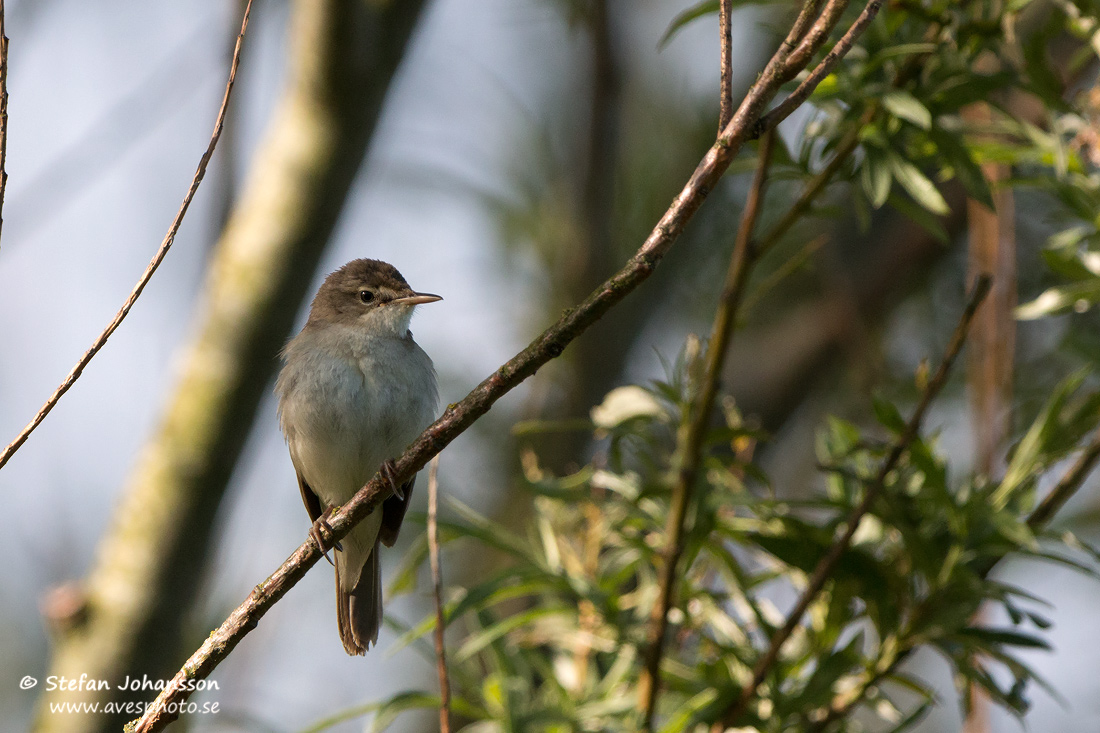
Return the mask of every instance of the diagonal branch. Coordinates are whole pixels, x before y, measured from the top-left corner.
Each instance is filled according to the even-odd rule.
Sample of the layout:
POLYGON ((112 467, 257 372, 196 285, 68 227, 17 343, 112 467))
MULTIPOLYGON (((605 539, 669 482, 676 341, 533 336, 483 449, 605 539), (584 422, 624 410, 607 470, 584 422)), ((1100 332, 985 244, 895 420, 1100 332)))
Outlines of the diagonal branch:
POLYGON ((768 673, 777 661, 782 647, 800 623, 804 614, 823 588, 848 548, 863 518, 884 490, 887 478, 918 434, 928 408, 945 384, 950 370, 965 341, 970 324, 978 307, 990 290, 991 279, 983 275, 977 279, 960 320, 952 335, 938 369, 928 383, 920 401, 905 428, 892 445, 890 451, 870 485, 866 488, 864 496, 842 525, 844 529, 818 563, 785 622, 772 638, 768 648, 755 666, 751 680, 744 686, 739 697, 723 717, 726 722, 733 724, 741 715, 768 673))
POLYGON ((1100 431, 1097 431, 1076 461, 1034 510, 1027 520, 1028 526, 1034 531, 1046 526, 1054 516, 1077 491, 1100 459, 1100 431))
MULTIPOLYGON (((393 479, 398 484, 410 478, 485 413, 500 398, 562 352, 566 346, 643 282, 656 268, 752 133, 757 129, 761 114, 781 86, 779 57, 785 50, 775 55, 749 91, 717 141, 709 149, 685 185, 635 255, 621 269, 520 352, 471 391, 462 401, 452 405, 394 463, 393 479)), ((266 580, 255 587, 247 599, 215 630, 177 673, 133 727, 134 733, 150 733, 161 729, 179 716, 179 704, 190 696, 196 680, 206 678, 283 595, 289 591, 321 557, 318 547, 311 539, 305 542, 266 580)), ((388 482, 377 475, 348 502, 329 518, 336 541, 374 510, 390 493, 388 482)), ((868 7, 879 8, 879 0, 869 0, 868 7)), ((778 124, 782 117, 772 116, 770 125, 778 124)))
POLYGON ((698 398, 691 407, 691 419, 682 427, 677 439, 680 455, 676 483, 672 490, 672 501, 666 529, 666 543, 660 576, 658 598, 651 615, 645 658, 645 667, 639 683, 639 697, 642 708, 644 730, 652 730, 660 682, 660 669, 668 623, 668 614, 674 601, 677 568, 684 548, 683 534, 685 520, 692 496, 706 435, 718 390, 718 382, 729 347, 746 284, 756 257, 752 243, 752 234, 759 216, 766 186, 774 135, 770 130, 762 138, 756 171, 746 202, 706 351, 706 365, 698 398))
MULTIPOLYGON (((84 369, 122 323, 172 246, 183 220, 203 178, 223 129, 230 99, 240 61, 244 35, 247 29, 252 1, 248 0, 234 50, 228 79, 221 104, 207 149, 202 156, 187 192, 162 243, 121 308, 30 422, 0 454, 1 469, 45 418, 61 398, 75 383, 84 369)), ((0 93, 0 124, 6 136, 6 106, 7 96, 6 87, 0 93)), ((6 79, 6 60, 7 40, 4 38, 0 52, 4 52, 3 72, 6 79)), ((2 168, 6 140, 0 138, 0 172, 2 168)), ((0 202, 2 202, 2 184, 7 174, 0 176, 0 202)))

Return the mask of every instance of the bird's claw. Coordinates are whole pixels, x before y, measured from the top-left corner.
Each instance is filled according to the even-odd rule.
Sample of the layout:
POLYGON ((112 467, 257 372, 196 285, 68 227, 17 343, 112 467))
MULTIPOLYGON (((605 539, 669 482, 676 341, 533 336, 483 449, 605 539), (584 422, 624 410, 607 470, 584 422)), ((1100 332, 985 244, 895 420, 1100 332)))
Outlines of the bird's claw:
POLYGON ((392 459, 388 459, 381 464, 380 472, 389 484, 392 494, 403 502, 405 498, 403 488, 396 482, 396 468, 395 463, 392 459))
POLYGON ((309 533, 311 537, 317 545, 325 558, 330 564, 334 565, 333 561, 328 554, 328 549, 334 549, 338 551, 342 551, 342 545, 338 540, 330 543, 326 541, 326 536, 332 537, 333 531, 327 520, 333 511, 332 507, 328 507, 324 511, 321 516, 316 519, 310 528, 309 533))

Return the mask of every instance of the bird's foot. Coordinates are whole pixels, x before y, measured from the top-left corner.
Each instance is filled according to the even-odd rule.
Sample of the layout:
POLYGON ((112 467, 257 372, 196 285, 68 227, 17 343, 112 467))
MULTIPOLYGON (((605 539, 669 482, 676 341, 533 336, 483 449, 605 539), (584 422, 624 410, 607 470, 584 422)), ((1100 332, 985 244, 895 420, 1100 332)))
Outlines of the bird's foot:
POLYGON ((326 538, 332 538, 333 531, 327 520, 331 515, 333 511, 333 507, 329 507, 324 510, 321 516, 316 519, 309 530, 310 535, 326 559, 330 564, 334 565, 334 563, 328 554, 328 550, 331 549, 342 551, 342 547, 339 541, 335 541, 329 542, 326 538))
POLYGON ((402 501, 405 499, 404 493, 401 487, 396 480, 396 467, 395 463, 392 459, 388 459, 381 464, 380 469, 381 474, 389 484, 392 494, 402 501))

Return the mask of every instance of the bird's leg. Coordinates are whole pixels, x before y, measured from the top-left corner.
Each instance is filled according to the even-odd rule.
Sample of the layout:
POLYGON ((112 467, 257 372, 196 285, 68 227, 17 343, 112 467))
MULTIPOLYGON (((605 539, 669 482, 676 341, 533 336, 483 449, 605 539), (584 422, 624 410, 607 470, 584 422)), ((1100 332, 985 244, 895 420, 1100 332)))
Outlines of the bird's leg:
POLYGON ((403 501, 405 497, 403 492, 396 480, 396 469, 395 462, 391 459, 387 459, 380 466, 380 472, 389 484, 393 495, 403 501))
POLYGON ((326 535, 331 537, 333 531, 327 520, 333 512, 332 506, 326 508, 322 514, 317 518, 311 526, 309 533, 326 559, 333 565, 334 564, 328 553, 329 548, 342 551, 341 543, 337 541, 330 544, 325 540, 326 535))

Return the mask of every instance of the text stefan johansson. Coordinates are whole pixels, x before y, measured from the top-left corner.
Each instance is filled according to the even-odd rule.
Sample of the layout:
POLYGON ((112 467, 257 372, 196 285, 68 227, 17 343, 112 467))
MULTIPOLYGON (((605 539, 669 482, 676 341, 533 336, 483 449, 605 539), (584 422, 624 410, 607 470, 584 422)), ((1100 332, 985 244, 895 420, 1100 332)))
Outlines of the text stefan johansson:
MULTIPOLYGON (((73 678, 52 675, 46 678, 45 691, 85 691, 109 690, 113 687, 107 680, 90 678, 85 674, 81 674, 79 678, 73 678)), ((116 685, 112 689, 133 691, 151 690, 162 691, 168 686, 169 680, 151 680, 147 675, 143 675, 140 679, 128 677, 120 684, 116 685)), ((188 679, 182 681, 177 687, 182 690, 196 691, 209 690, 219 690, 219 683, 214 680, 194 680, 188 679)))

